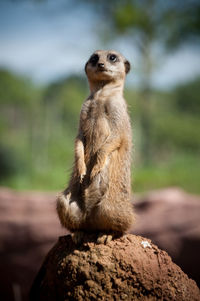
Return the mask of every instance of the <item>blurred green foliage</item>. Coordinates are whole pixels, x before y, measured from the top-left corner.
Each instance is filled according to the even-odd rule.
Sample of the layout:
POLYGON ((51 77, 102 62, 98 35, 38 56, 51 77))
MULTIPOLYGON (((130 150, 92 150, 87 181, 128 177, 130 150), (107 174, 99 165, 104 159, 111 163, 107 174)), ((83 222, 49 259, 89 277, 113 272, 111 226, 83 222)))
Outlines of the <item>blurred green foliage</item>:
MULTIPOLYGON (((69 178, 73 161, 73 146, 78 127, 79 114, 82 103, 89 93, 86 80, 78 76, 71 76, 44 87, 35 86, 29 81, 5 70, 0 70, 0 110, 1 114, 0 125, 0 184, 18 189, 60 190, 64 188, 69 178)), ((141 119, 142 109, 140 105, 142 94, 127 87, 124 95, 127 100, 133 128, 133 138, 134 144, 132 177, 134 191, 141 191, 168 186, 179 186, 191 192, 200 193, 200 163, 199 157, 200 149, 200 77, 191 82, 177 87, 172 91, 168 92, 153 91, 151 95, 150 107, 151 137, 151 160, 146 164, 141 149, 144 139, 141 128, 141 119)))
MULTIPOLYGON (((198 132, 190 122, 190 116, 178 116, 182 119, 186 119, 184 124, 173 112, 175 105, 173 105, 173 109, 166 111, 166 114, 157 116, 158 111, 153 109, 154 104, 155 92, 152 86, 152 77, 154 71, 164 59, 166 53, 172 53, 183 45, 200 47, 200 1, 196 0, 185 0, 183 1, 173 0, 164 1, 160 0, 99 0, 76 0, 77 3, 87 5, 90 12, 96 13, 97 28, 101 28, 103 23, 102 33, 103 41, 110 40, 120 41, 121 37, 127 47, 131 47, 135 51, 137 48, 137 61, 139 62, 140 82, 140 95, 138 104, 140 113, 139 115, 140 121, 140 151, 144 165, 151 165, 152 158, 155 157, 155 145, 162 142, 162 148, 171 147, 173 141, 176 149, 178 144, 180 144, 179 148, 184 147, 191 149, 196 149, 196 144, 195 139, 198 139, 198 132), (193 132, 194 137, 188 138, 193 132), (186 132, 185 136, 180 132, 186 132), (165 124, 169 124, 167 128, 165 124)), ((186 114, 196 109, 198 94, 191 93, 192 87, 199 83, 198 80, 187 87, 178 87, 176 95, 177 108, 181 111, 185 107, 186 114), (188 93, 184 97, 184 94, 188 88, 188 93)), ((157 109, 160 102, 156 102, 157 109)), ((165 97, 161 94, 160 100, 165 97)), ((171 95, 165 103, 169 102, 171 95)), ((198 120, 196 124, 198 127, 198 120)), ((167 106, 163 103, 164 107, 167 106)))
MULTIPOLYGON (((166 51, 172 51, 185 44, 195 44, 200 41, 200 2, 196 0, 191 1, 189 0, 182 1, 180 6, 180 1, 174 0, 163 1, 159 0, 109 0, 98 0, 94 1, 90 0, 75 0, 79 3, 89 4, 90 11, 98 13, 99 24, 101 27, 102 19, 110 30, 103 29, 102 36, 106 35, 108 40, 123 38, 126 44, 138 50, 138 59, 140 67, 140 90, 141 94, 140 103, 141 108, 140 117, 140 122, 142 134, 144 138, 141 142, 141 151, 143 155, 143 160, 150 164, 152 153, 152 138, 151 133, 153 132, 151 118, 151 104, 153 93, 152 84, 152 74, 156 67, 159 63, 160 59, 166 51)), ((180 128, 178 122, 176 126, 180 128)))

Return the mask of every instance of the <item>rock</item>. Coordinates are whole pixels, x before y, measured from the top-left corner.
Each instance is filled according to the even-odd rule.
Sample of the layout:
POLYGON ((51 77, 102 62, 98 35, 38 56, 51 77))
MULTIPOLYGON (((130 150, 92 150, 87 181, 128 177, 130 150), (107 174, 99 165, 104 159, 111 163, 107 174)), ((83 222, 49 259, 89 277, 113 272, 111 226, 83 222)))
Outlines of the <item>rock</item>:
POLYGON ((200 293, 196 283, 187 276, 171 259, 166 252, 162 251, 149 240, 139 236, 129 234, 112 241, 107 245, 99 245, 95 243, 95 237, 91 235, 85 237, 85 241, 82 245, 76 246, 73 242, 70 235, 66 236, 60 237, 57 243, 51 250, 47 256, 36 278, 31 291, 31 301, 76 300, 82 301, 97 300, 166 300, 189 301, 200 300, 200 293))
POLYGON ((186 192, 178 188, 167 188, 164 189, 153 191, 147 193, 139 196, 135 196, 134 207, 138 216, 137 221, 132 230, 131 233, 144 236, 150 238, 158 247, 167 251, 172 257, 174 262, 180 266, 183 270, 186 273, 200 285, 200 272, 199 274, 200 261, 200 197, 186 193, 186 192))
MULTIPOLYGON (((0 300, 4 300, 15 301, 19 299, 24 301, 28 300, 28 292, 35 276, 47 252, 55 243, 58 236, 66 235, 67 231, 61 227, 55 211, 56 192, 39 192, 25 191, 21 192, 6 188, 0 187, 0 278, 0 300), (21 297, 17 299, 16 295, 21 297)), ((144 236, 150 238, 158 247, 167 251, 172 257, 174 262, 179 265, 188 276, 195 280, 200 287, 200 275, 199 271, 200 261, 200 196, 191 195, 177 188, 169 188, 151 192, 141 195, 134 195, 134 206, 137 213, 137 222, 132 229, 132 233, 144 236)))

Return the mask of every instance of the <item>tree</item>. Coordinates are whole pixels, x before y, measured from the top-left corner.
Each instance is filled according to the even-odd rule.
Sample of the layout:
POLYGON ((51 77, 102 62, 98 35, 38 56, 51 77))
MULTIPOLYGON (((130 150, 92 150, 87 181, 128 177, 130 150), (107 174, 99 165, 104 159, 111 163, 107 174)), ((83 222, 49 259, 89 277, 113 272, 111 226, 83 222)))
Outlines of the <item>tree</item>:
POLYGON ((87 3, 91 9, 98 11, 99 17, 104 20, 107 27, 103 34, 112 39, 119 37, 125 37, 127 42, 137 47, 140 58, 141 80, 141 124, 143 138, 143 142, 141 148, 145 164, 149 162, 151 155, 151 100, 151 92, 152 88, 151 81, 153 72, 161 54, 166 51, 171 51, 178 47, 182 44, 190 42, 198 43, 200 30, 200 2, 197 0, 183 0, 185 1, 171 0, 166 1, 162 0, 109 0, 98 0, 94 1, 88 0, 76 0, 79 2, 87 3), (107 28, 110 28, 110 35, 108 32, 107 28))

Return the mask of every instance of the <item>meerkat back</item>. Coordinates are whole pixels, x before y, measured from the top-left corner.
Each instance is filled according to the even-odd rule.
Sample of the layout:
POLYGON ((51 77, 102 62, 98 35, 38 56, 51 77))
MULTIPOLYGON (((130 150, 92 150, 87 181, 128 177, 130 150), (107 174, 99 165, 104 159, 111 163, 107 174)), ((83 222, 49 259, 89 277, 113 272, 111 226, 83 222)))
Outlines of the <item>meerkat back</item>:
POLYGON ((83 104, 80 115, 79 129, 77 137, 75 141, 75 159, 74 166, 69 185, 65 191, 58 197, 57 204, 57 209, 61 224, 71 231, 100 232, 108 233, 113 232, 122 234, 133 224, 134 216, 132 206, 130 201, 131 191, 131 183, 130 178, 132 137, 130 121, 128 116, 126 103, 123 97, 123 91, 125 78, 130 68, 129 62, 120 54, 115 51, 105 51, 99 50, 92 55, 84 67, 87 75, 91 93, 87 100, 83 104))

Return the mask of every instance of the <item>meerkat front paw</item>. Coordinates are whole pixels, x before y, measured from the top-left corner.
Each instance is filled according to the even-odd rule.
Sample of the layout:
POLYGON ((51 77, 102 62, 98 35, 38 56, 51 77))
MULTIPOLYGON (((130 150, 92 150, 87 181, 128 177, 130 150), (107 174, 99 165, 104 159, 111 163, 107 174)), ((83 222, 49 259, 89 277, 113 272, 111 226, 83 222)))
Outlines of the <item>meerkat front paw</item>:
POLYGON ((107 157, 106 157, 104 152, 99 152, 98 156, 97 163, 93 168, 91 172, 90 177, 91 180, 94 179, 95 176, 102 171, 102 170, 105 166, 107 162, 107 157))
POLYGON ((93 179, 102 171, 105 165, 106 161, 101 164, 95 165, 92 170, 90 176, 91 181, 93 179))
POLYGON ((99 172, 100 174, 101 168, 97 166, 94 166, 94 167, 91 172, 90 177, 91 180, 95 178, 98 174, 99 172))
POLYGON ((86 174, 87 173, 84 173, 80 175, 80 183, 82 183, 84 178, 86 174))
POLYGON ((81 164, 79 160, 78 167, 78 171, 80 179, 80 182, 81 184, 86 174, 86 170, 87 172, 86 167, 86 166, 84 162, 81 162, 81 164))

